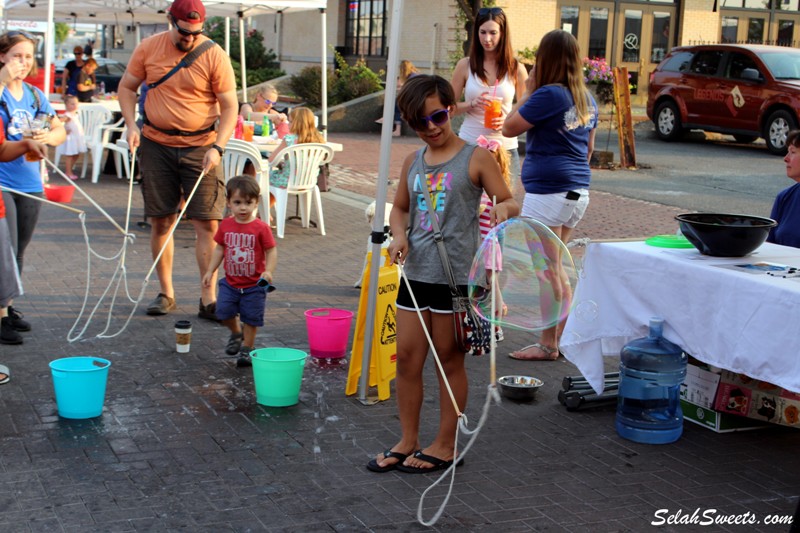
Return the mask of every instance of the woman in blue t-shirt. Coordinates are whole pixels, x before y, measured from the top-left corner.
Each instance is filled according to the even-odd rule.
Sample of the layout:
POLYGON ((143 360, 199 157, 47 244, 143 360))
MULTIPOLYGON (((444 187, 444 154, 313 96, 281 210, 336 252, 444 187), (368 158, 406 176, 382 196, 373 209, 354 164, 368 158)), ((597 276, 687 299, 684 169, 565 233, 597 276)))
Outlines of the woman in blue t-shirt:
POLYGON ((772 243, 800 248, 800 130, 794 130, 788 134, 786 143, 788 148, 788 152, 784 159, 787 177, 797 182, 778 194, 773 205, 770 217, 778 222, 777 226, 771 229, 767 241, 772 243))
MULTIPOLYGON (((23 140, 23 133, 30 132, 35 120, 42 118, 49 125, 49 129, 34 130, 32 139, 54 147, 66 139, 66 131, 42 91, 24 82, 24 78, 37 73, 34 53, 35 39, 25 31, 10 31, 0 37, 0 117, 5 125, 5 138, 10 141, 23 140)), ((38 217, 41 201, 4 190, 2 194, 6 209, 7 223, 20 274, 22 273, 24 252, 32 237, 38 217)), ((43 185, 39 161, 28 161, 24 155, 0 166, 0 185, 15 191, 41 197, 43 192, 43 185)), ((28 331, 30 327, 19 311, 9 305, 9 316, 13 321, 14 328, 19 331, 28 331)))
MULTIPOLYGON (((597 106, 584 83, 581 54, 576 40, 569 32, 554 29, 543 37, 537 50, 535 68, 526 82, 526 90, 505 121, 502 130, 503 136, 512 137, 527 131, 526 154, 521 173, 522 181, 526 192, 521 215, 531 217, 545 224, 565 243, 584 214, 588 204, 588 191, 591 175, 589 163, 593 149, 597 115, 597 106)), ((511 354, 512 358, 524 360, 555 360, 559 355, 558 344, 564 321, 556 326, 543 330, 539 341, 511 354)), ((556 302, 544 302, 543 305, 569 306, 570 295, 568 284, 564 284, 563 290, 553 290, 561 299, 556 302)))

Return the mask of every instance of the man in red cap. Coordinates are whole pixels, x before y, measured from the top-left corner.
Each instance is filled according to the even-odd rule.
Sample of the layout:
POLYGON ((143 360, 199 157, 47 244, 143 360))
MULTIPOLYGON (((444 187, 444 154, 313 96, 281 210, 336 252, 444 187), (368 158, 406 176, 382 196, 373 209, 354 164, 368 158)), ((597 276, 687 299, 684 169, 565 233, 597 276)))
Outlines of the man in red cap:
MULTIPOLYGON (((145 212, 151 223, 151 251, 154 260, 167 241, 182 201, 188 198, 203 170, 204 175, 186 210, 197 235, 195 247, 200 282, 206 272, 214 245, 214 237, 225 206, 224 179, 219 165, 226 144, 234 129, 238 110, 234 73, 228 56, 217 44, 205 49, 208 38, 202 35, 206 12, 201 0, 174 0, 166 17, 172 26, 169 30, 144 39, 134 51, 118 89, 120 107, 127 126, 127 140, 131 149, 138 148, 145 212), (145 115, 141 132, 136 123, 137 90, 144 81, 149 88, 145 102, 145 115), (178 69, 170 77, 164 78, 179 62, 197 48, 204 50, 189 66, 178 69)), ((161 291, 147 309, 148 315, 163 315, 176 308, 172 277, 174 240, 170 239, 156 269, 161 291)), ((216 281, 215 275, 209 287, 202 286, 198 316, 215 321, 216 281)))

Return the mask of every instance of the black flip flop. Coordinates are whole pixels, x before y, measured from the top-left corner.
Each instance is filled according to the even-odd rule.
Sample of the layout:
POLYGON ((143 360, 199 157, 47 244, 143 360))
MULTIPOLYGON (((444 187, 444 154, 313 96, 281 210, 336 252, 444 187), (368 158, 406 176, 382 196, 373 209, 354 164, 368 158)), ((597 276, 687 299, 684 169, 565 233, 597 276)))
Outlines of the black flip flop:
POLYGON ((384 458, 393 458, 397 459, 397 462, 384 466, 380 466, 377 460, 373 458, 367 465, 367 469, 373 472, 380 473, 385 473, 397 469, 409 455, 392 451, 389 449, 383 452, 384 458))
MULTIPOLYGON (((398 464, 396 469, 401 472, 413 474, 421 474, 448 469, 453 463, 453 460, 446 461, 436 457, 424 454, 420 449, 413 454, 414 458, 427 462, 433 465, 432 467, 413 467, 402 464, 398 464)), ((458 461, 456 467, 460 466, 464 464, 464 460, 462 459, 458 461)))

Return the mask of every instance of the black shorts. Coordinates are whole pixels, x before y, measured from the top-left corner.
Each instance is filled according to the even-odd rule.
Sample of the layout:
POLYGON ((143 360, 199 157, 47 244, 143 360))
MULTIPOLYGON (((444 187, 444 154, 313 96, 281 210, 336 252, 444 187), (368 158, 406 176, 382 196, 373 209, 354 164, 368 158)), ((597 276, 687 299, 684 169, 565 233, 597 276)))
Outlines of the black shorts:
MULTIPOLYGON (((425 311, 429 310, 434 313, 451 314, 453 310, 452 305, 452 297, 449 285, 445 284, 434 284, 409 280, 413 293, 420 310, 425 311)), ((397 308, 408 311, 415 312, 416 310, 407 286, 404 280, 401 281, 396 303, 397 308)), ((467 294, 467 286, 457 286, 462 295, 467 294)))
MULTIPOLYGON (((171 147, 162 145, 142 136, 139 161, 142 179, 142 191, 145 207, 145 215, 149 217, 165 217, 177 213, 182 198, 187 200, 202 170, 202 161, 210 146, 196 147, 171 147)), ((225 206, 225 190, 220 164, 204 176, 187 209, 186 213, 190 218, 198 220, 222 220, 225 206)))

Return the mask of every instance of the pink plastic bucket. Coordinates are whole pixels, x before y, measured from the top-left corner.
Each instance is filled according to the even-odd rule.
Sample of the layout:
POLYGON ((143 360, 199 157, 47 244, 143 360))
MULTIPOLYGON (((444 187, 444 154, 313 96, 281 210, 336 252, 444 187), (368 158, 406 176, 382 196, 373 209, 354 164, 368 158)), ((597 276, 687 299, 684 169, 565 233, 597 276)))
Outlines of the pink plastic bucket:
POLYGON ((306 322, 309 342, 309 352, 312 357, 330 359, 345 357, 352 320, 354 314, 350 311, 332 308, 318 308, 305 311, 306 322))

